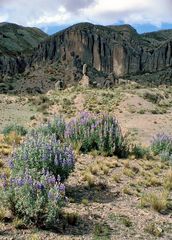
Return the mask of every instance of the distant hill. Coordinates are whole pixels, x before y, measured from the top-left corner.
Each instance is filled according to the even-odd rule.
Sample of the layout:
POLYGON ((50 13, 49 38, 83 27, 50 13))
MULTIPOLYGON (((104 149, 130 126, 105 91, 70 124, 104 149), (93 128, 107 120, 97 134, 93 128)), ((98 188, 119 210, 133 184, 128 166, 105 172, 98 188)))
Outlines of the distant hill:
POLYGON ((171 39, 172 39, 172 30, 168 29, 170 30, 163 30, 154 32, 146 33, 142 34, 142 36, 149 38, 154 39, 158 41, 162 41, 160 42, 165 41, 171 39))
POLYGON ((0 54, 10 55, 14 56, 23 53, 31 53, 33 49, 33 48, 37 47, 39 43, 45 39, 48 35, 39 29, 37 28, 33 28, 20 26, 16 24, 8 23, 0 23, 0 54))
POLYGON ((7 23, 3 22, 5 23, 0 23, 0 78, 2 78, 2 76, 10 74, 11 75, 22 72, 24 71, 27 64, 27 62, 26 58, 33 53, 33 49, 37 47, 40 42, 46 39, 48 35, 39 29, 37 28, 33 28, 20 26, 16 24, 11 23, 7 23))

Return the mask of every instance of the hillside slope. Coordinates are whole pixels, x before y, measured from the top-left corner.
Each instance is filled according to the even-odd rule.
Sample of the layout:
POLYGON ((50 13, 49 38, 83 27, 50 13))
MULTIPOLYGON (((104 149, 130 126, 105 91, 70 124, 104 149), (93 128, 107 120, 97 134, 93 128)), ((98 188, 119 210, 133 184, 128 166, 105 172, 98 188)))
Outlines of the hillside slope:
POLYGON ((25 68, 26 64, 24 60, 25 57, 26 59, 26 55, 31 54, 34 48, 38 46, 39 43, 45 39, 48 35, 40 30, 41 29, 26 27, 20 26, 16 24, 8 23, 0 23, 0 73, 5 74, 13 74, 18 72, 22 72, 25 68))

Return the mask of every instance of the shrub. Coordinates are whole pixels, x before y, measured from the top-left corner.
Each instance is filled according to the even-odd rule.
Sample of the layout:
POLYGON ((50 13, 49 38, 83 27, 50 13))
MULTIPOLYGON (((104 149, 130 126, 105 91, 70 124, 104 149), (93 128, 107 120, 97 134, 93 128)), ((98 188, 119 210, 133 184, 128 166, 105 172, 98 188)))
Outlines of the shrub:
POLYGON ((118 155, 119 157, 123 157, 127 156, 128 152, 128 147, 125 141, 123 136, 119 125, 117 119, 109 115, 94 115, 87 112, 83 112, 79 117, 74 119, 67 125, 65 133, 65 138, 72 142, 72 144, 76 145, 80 145, 80 150, 85 153, 89 152, 93 150, 98 150, 100 154, 105 153, 107 155, 118 155))
POLYGON ((164 179, 164 187, 166 190, 170 190, 171 192, 172 188, 172 170, 170 169, 167 173, 164 179))
POLYGON ((132 152, 137 159, 143 158, 145 156, 149 153, 148 149, 143 147, 140 145, 135 145, 132 150, 132 152))
POLYGON ((158 155, 159 154, 162 160, 168 160, 172 161, 172 137, 164 134, 158 134, 158 135, 153 138, 155 139, 153 139, 151 144, 151 148, 154 154, 158 155))
POLYGON ((11 132, 15 132, 17 134, 21 136, 23 136, 27 134, 27 130, 24 126, 20 125, 12 124, 7 126, 3 129, 2 133, 5 135, 5 136, 11 133, 11 132))
POLYGON ((52 175, 51 175, 46 171, 39 173, 37 172, 34 178, 30 175, 29 170, 28 172, 19 177, 14 175, 9 179, 7 179, 4 174, 3 179, 4 190, 3 195, 3 202, 5 206, 9 208, 16 217, 23 220, 25 224, 48 225, 53 225, 57 224, 58 220, 59 209, 64 202, 64 198, 65 188, 63 184, 52 175))
POLYGON ((63 118, 61 117, 55 117, 53 121, 49 122, 46 124, 45 124, 38 129, 38 131, 42 133, 42 134, 46 136, 54 134, 55 135, 57 140, 59 139, 63 141, 64 139, 64 135, 66 127, 66 124, 63 118))
POLYGON ((151 102, 155 104, 159 102, 161 99, 161 95, 157 93, 147 92, 146 91, 143 95, 143 98, 146 99, 151 102))
POLYGON ((140 114, 145 114, 146 110, 145 109, 141 109, 137 112, 140 114))
POLYGON ((10 162, 11 172, 10 179, 5 173, 0 177, 3 179, 4 191, 2 197, 3 203, 6 203, 9 208, 18 219, 22 219, 27 224, 46 225, 51 225, 51 227, 57 225, 58 219, 59 209, 64 202, 64 186, 61 182, 65 180, 74 167, 74 157, 73 152, 70 146, 61 143, 57 138, 56 134, 44 134, 39 131, 32 131, 21 145, 13 154, 10 162))
POLYGON ((43 169, 46 169, 53 173, 56 178, 57 178, 59 174, 62 180, 68 177, 69 174, 72 170, 74 166, 74 157, 73 152, 70 146, 63 144, 58 140, 54 134, 46 136, 39 132, 34 131, 28 135, 25 141, 14 153, 12 158, 11 165, 16 173, 21 174, 27 169, 31 170, 31 169, 35 170, 39 172, 43 169))

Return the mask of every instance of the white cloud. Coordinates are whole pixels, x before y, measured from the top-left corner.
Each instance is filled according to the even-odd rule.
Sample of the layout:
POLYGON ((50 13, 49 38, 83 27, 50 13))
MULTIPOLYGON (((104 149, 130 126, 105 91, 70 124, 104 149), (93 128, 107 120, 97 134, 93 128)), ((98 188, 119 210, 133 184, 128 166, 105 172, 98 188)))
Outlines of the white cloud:
POLYGON ((165 22, 172 23, 172 17, 171 13, 172 5, 171 0, 27 0, 0 0, 0 21, 6 21, 13 22, 24 25, 39 26, 45 27, 52 24, 62 25, 67 24, 71 24, 82 21, 89 21, 94 23, 105 24, 113 24, 117 22, 122 21, 126 23, 134 24, 138 24, 149 23, 158 26, 165 22))

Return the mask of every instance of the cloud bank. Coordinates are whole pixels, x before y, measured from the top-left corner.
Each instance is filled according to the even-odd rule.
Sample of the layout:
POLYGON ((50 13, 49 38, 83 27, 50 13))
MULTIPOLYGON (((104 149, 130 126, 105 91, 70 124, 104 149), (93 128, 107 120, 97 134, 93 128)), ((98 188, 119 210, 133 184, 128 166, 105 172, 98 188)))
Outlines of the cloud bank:
POLYGON ((45 27, 51 25, 65 25, 72 24, 83 21, 87 21, 99 24, 114 24, 120 22, 128 23, 133 24, 151 24, 160 27, 164 23, 172 23, 172 16, 171 12, 172 6, 172 0, 103 0, 27 0, 0 0, 0 22, 4 21, 13 22, 19 24, 28 26, 32 26, 45 27))

